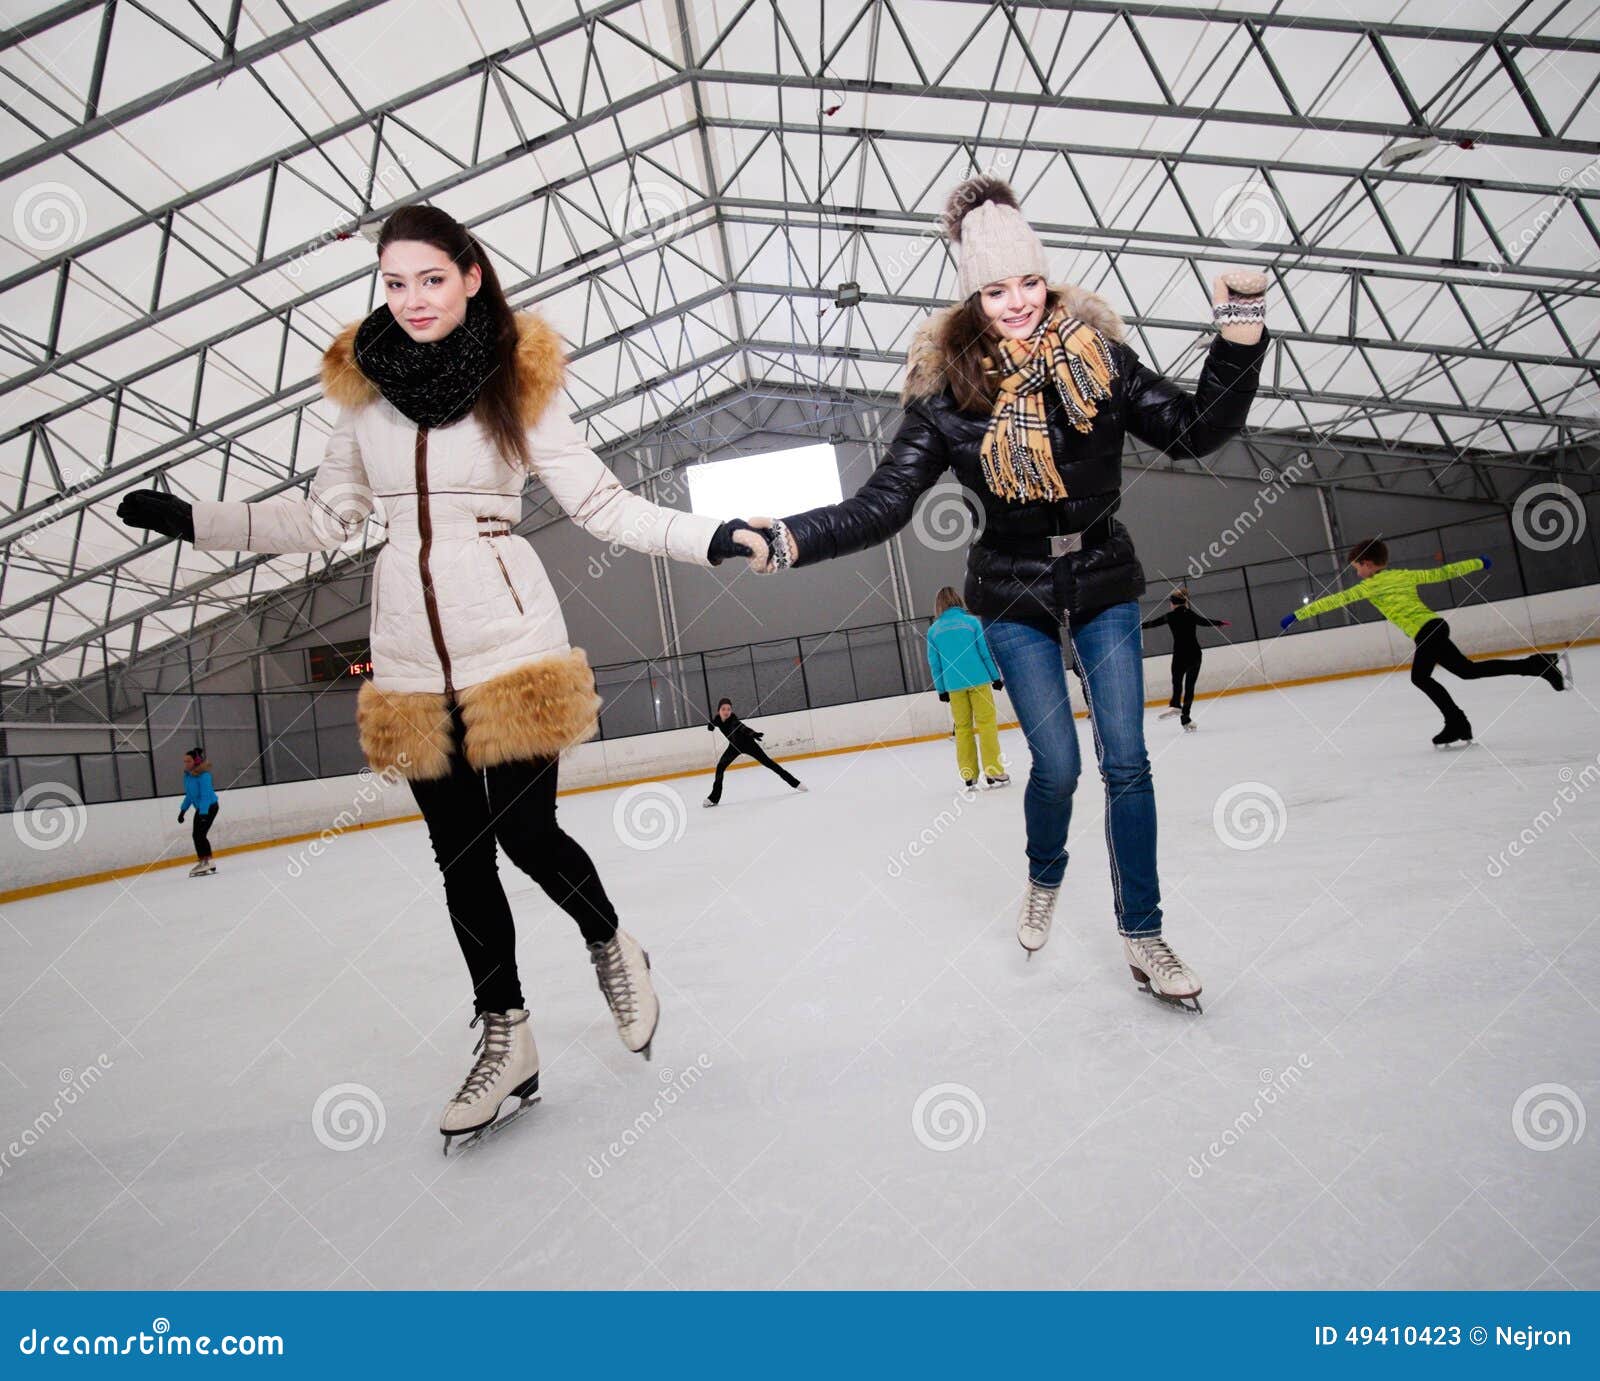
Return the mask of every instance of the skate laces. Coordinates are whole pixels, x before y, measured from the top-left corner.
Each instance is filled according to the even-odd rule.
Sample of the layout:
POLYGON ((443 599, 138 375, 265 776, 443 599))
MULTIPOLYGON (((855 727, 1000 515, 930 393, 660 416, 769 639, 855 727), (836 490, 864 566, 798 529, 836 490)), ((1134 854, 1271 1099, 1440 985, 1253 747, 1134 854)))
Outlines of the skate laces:
POLYGON ((1055 892, 1035 885, 1030 885, 1026 902, 1026 911, 1022 923, 1025 928, 1040 932, 1047 930, 1050 924, 1055 902, 1055 892))
POLYGON ((473 1019, 472 1028, 482 1024, 483 1031, 473 1052, 479 1056, 452 1102, 468 1102, 485 1094, 493 1081, 500 1073, 511 1052, 513 1026, 526 1017, 514 1019, 505 1014, 480 1011, 473 1019))
POLYGON ((635 1015, 637 1002, 628 968, 623 956, 620 937, 615 937, 608 942, 594 946, 591 951, 599 985, 614 1015, 619 1022, 632 1021, 635 1015))
POLYGON ((1141 955, 1147 962, 1149 966, 1167 974, 1180 975, 1185 972, 1184 966, 1163 938, 1159 937, 1135 940, 1135 943, 1141 955))

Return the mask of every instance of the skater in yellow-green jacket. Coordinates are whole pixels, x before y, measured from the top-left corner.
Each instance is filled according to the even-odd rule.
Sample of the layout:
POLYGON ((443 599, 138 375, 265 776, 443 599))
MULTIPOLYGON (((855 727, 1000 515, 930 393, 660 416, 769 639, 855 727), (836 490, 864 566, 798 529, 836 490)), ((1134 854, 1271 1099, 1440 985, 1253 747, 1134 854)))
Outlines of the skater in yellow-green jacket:
POLYGON ((1490 567, 1490 558, 1473 558, 1426 570, 1389 568, 1386 544, 1375 538, 1361 541, 1353 547, 1347 559, 1360 579, 1357 585, 1306 604, 1282 620, 1282 628, 1359 600, 1366 600, 1416 644, 1410 681, 1431 699, 1446 717, 1444 727, 1431 741, 1440 746, 1472 740, 1472 729, 1465 715, 1432 673, 1439 666, 1463 679, 1516 675, 1543 677, 1557 692, 1565 688, 1557 656, 1541 652, 1518 658, 1469 660, 1451 640, 1447 622, 1433 613, 1417 594, 1418 585, 1448 580, 1490 567))

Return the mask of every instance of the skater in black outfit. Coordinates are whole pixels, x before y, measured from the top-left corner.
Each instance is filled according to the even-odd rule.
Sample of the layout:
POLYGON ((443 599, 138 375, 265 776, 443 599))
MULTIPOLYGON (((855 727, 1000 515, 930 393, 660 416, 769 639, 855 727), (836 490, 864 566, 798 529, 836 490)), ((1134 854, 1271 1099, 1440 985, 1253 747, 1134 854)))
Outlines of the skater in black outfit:
POLYGON ((708 731, 720 729, 728 740, 728 746, 717 763, 713 788, 703 804, 708 807, 719 805, 722 792, 724 774, 729 766, 741 755, 748 755, 777 774, 791 787, 801 791, 808 790, 801 782, 765 753, 758 741, 765 735, 745 724, 734 712, 731 700, 725 696, 718 703, 715 715, 707 724, 708 731))
POLYGON ((1167 613, 1142 623, 1142 628, 1148 629, 1163 625, 1169 628, 1172 638, 1171 674, 1172 678, 1172 695, 1169 709, 1161 714, 1162 719, 1170 718, 1174 713, 1181 714, 1181 723, 1185 730, 1193 730, 1191 712, 1198 675, 1202 662, 1202 651, 1196 633, 1198 627, 1220 628, 1230 626, 1229 621, 1208 619, 1195 613, 1190 606, 1187 588, 1179 588, 1170 595, 1170 608, 1167 613))

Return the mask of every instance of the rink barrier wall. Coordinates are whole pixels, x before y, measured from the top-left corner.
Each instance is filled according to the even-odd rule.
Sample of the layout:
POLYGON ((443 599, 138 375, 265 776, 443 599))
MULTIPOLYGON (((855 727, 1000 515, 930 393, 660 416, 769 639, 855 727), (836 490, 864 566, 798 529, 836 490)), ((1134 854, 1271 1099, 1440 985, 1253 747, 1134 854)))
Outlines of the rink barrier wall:
MULTIPOLYGON (((193 858, 189 827, 176 824, 178 796, 82 806, 58 833, 30 827, 28 813, 13 813, 12 829, 0 835, 0 903, 142 874, 156 868, 191 866, 193 858), (62 877, 63 849, 70 850, 74 873, 62 877)), ((221 810, 213 830, 217 859, 252 851, 298 845, 316 851, 347 831, 421 819, 406 783, 365 772, 349 776, 221 791, 221 810)), ((1413 644, 1384 620, 1259 641, 1207 647, 1198 701, 1396 671, 1408 667, 1413 644)), ((790 761, 942 740, 950 737, 949 709, 931 693, 921 693, 758 717, 770 755, 790 761)), ((1471 656, 1499 655, 1600 644, 1600 586, 1590 586, 1441 611, 1457 644, 1471 656)), ((562 796, 700 777, 707 784, 725 740, 701 727, 581 744, 562 758, 562 796)), ((1145 657, 1146 705, 1166 704, 1168 656, 1145 657)), ((1007 695, 999 691, 995 701, 1001 730, 1017 728, 1007 695)), ((1068 678, 1074 713, 1085 714, 1077 678, 1068 678)), ((729 770, 745 770, 759 765, 747 760, 729 770)))

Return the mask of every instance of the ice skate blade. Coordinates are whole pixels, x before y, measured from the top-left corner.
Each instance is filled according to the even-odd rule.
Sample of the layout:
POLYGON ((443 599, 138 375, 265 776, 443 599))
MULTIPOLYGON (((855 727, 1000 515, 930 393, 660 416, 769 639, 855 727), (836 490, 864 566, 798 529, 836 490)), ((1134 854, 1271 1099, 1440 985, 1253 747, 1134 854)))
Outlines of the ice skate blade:
POLYGON ((499 1115, 487 1125, 470 1131, 456 1132, 444 1132, 444 1155, 449 1158, 453 1142, 457 1155, 518 1119, 542 1099, 536 1094, 523 1100, 510 1113, 499 1115))
POLYGON ((1183 996, 1175 996, 1161 993, 1154 988, 1147 975, 1137 968, 1130 965, 1130 970, 1138 987, 1164 1005, 1193 1014, 1203 1014, 1203 1009, 1199 1001, 1199 989, 1194 994, 1183 996))
POLYGON ((518 1105, 509 1113, 502 1115, 498 1107, 492 1120, 478 1127, 453 1131, 440 1130, 444 1140, 444 1155, 450 1156, 452 1142, 458 1143, 458 1152, 478 1142, 518 1118, 531 1107, 540 1101, 539 1086, 539 1075, 537 1071, 531 1078, 502 1098, 500 1108, 513 1096, 519 1099, 518 1105))

